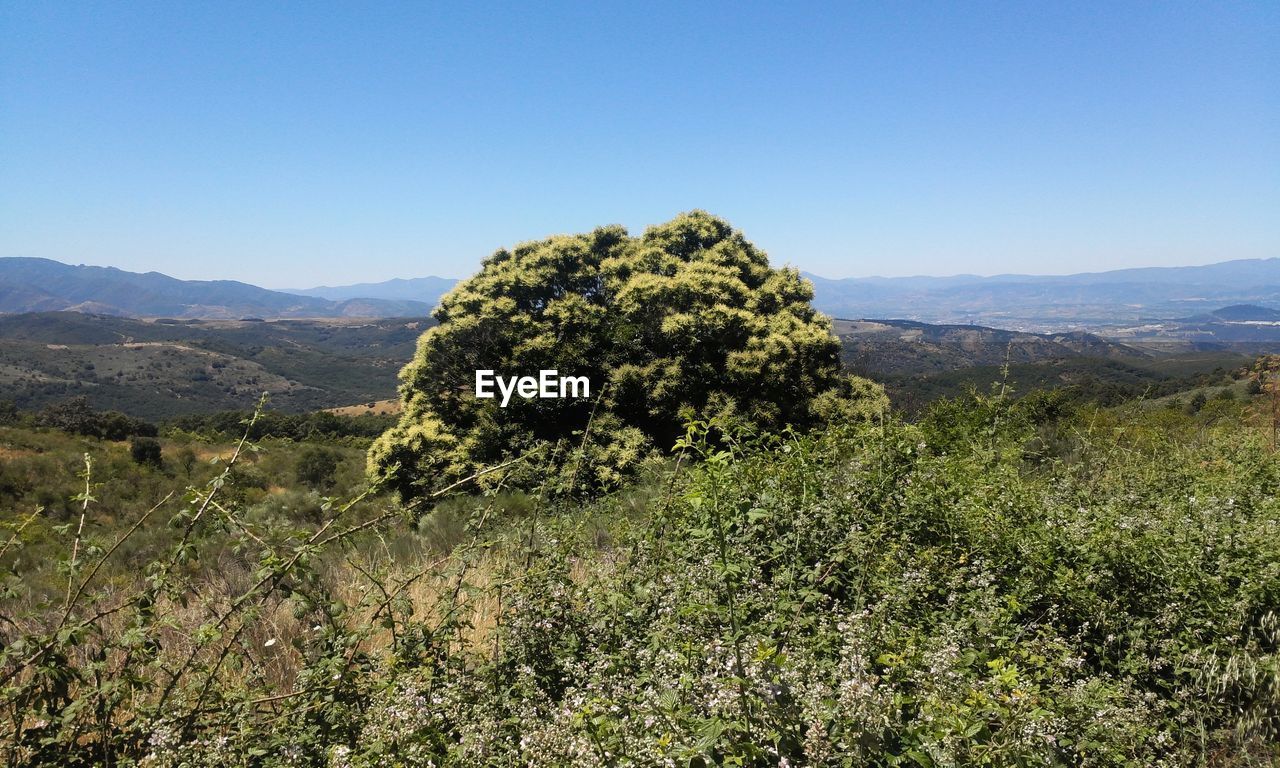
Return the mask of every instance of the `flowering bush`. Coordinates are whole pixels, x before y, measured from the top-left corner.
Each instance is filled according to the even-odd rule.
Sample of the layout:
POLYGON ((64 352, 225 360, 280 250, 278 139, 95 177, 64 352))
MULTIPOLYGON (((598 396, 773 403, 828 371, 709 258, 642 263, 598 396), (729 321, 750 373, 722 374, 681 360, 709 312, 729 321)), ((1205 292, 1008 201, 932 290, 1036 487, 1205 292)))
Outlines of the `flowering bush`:
POLYGON ((1184 431, 1159 421, 1184 415, 1055 414, 1038 404, 976 398, 959 409, 971 417, 960 428, 944 406, 917 426, 893 422, 818 435, 749 435, 695 422, 680 443, 676 473, 586 505, 498 517, 491 499, 476 499, 464 541, 450 554, 408 571, 357 546, 360 535, 397 520, 344 523, 337 508, 317 534, 259 547, 255 586, 211 609, 212 619, 179 644, 174 619, 126 600, 127 622, 76 614, 56 628, 4 636, 5 746, 13 762, 350 766, 449 765, 1043 765, 1273 765, 1280 735, 1280 466, 1257 438, 1228 422, 1184 431), (291 639, 277 644, 264 628, 284 626, 284 614, 298 618, 291 639), (294 659, 290 674, 269 674, 274 653, 294 659), (364 587, 340 601, 337 574, 364 587), (325 548, 339 548, 357 571, 341 570, 325 548))

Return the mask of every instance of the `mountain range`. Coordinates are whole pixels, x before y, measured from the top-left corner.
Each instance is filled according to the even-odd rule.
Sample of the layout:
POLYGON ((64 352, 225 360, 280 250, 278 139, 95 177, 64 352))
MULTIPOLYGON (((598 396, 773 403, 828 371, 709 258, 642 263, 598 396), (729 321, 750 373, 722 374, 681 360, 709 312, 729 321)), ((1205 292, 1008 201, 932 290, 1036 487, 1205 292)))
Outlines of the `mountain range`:
POLYGON ((207 281, 180 280, 157 272, 135 273, 111 267, 71 265, 40 258, 0 258, 0 313, 67 311, 133 317, 215 318, 366 317, 413 316, 427 315, 438 297, 423 301, 384 298, 375 296, 350 297, 338 300, 273 291, 241 282, 225 280, 207 281))
POLYGON ((335 301, 342 301, 372 297, 385 300, 426 302, 433 305, 459 281, 454 279, 429 276, 428 277, 404 279, 399 278, 377 283, 363 283, 337 287, 324 286, 306 289, 283 289, 286 293, 322 298, 335 301))
POLYGON ((1143 268, 1054 276, 1008 274, 985 277, 976 276, 828 279, 806 273, 815 286, 815 306, 836 317, 892 317, 932 323, 974 324, 1030 331, 1049 331, 1099 327, 1208 314, 1226 305, 1280 305, 1280 258, 1228 261, 1204 266, 1143 268))
MULTIPOLYGON (((1046 332, 1138 324, 1149 321, 1207 316, 1229 305, 1248 305, 1265 311, 1280 308, 1280 258, 1228 261, 1204 266, 1143 268, 1057 276, 1019 275, 829 279, 806 273, 815 286, 814 306, 831 316, 849 318, 897 318, 930 323, 982 325, 1023 331, 1046 332)), ((74 311, 137 317, 207 318, 385 317, 426 315, 457 280, 435 277, 275 291, 236 281, 183 281, 155 272, 139 274, 108 267, 72 266, 45 259, 0 257, 0 313, 74 311)))

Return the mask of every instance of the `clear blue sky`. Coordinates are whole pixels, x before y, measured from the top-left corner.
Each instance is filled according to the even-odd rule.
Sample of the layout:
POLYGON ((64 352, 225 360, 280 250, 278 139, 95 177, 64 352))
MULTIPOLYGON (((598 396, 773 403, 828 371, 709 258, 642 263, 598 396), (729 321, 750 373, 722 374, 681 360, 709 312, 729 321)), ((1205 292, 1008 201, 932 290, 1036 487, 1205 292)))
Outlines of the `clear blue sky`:
POLYGON ((228 277, 279 288, 428 275, 465 276, 494 248, 616 221, 636 231, 696 206, 726 217, 781 263, 829 276, 1078 271, 1280 256, 1280 3, 883 3, 567 4, 550 11, 533 4, 126 3, 8 2, 0 5, 0 255, 42 257, 198 278, 228 277))

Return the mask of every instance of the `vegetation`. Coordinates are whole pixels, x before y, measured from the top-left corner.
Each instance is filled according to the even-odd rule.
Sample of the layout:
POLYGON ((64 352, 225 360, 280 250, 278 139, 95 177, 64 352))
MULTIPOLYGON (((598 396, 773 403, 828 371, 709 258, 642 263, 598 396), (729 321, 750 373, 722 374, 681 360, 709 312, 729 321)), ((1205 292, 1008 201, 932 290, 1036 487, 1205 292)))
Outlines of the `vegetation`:
POLYGON ((296 474, 298 482, 317 490, 324 490, 333 485, 335 473, 341 461, 341 455, 325 447, 308 446, 302 453, 299 459, 296 474))
POLYGON ((84 397, 95 410, 115 410, 153 421, 228 410, 251 410, 261 392, 270 391, 275 408, 298 412, 391 398, 396 392, 396 373, 413 354, 415 340, 430 319, 338 320, 282 320, 267 322, 207 321, 160 322, 59 312, 0 317, 0 390, 22 410, 38 410, 73 397, 84 397))
MULTIPOLYGON (((1163 351, 1144 357, 1129 356, 1059 355, 1022 363, 976 364, 968 349, 958 345, 947 349, 945 355, 934 354, 927 348, 905 363, 898 357, 893 364, 856 353, 861 346, 845 336, 844 358, 852 371, 882 382, 894 407, 915 418, 937 400, 961 396, 971 389, 985 390, 993 384, 1003 382, 1016 392, 1026 393, 1058 389, 1072 401, 1110 406, 1140 398, 1157 399, 1184 393, 1189 389, 1227 385, 1237 381, 1254 357, 1233 350, 1197 351, 1163 351)), ((977 360, 987 359, 998 351, 987 348, 977 360)))
POLYGON ((47 407, 35 415, 34 421, 37 425, 61 430, 68 433, 117 441, 133 436, 154 436, 158 431, 154 425, 134 419, 115 411, 99 412, 92 409, 86 397, 76 397, 47 407))
MULTIPOLYGON (((253 441, 269 437, 285 438, 297 441, 345 441, 351 444, 364 444, 378 436, 395 423, 395 417, 386 415, 365 414, 342 416, 324 411, 296 414, 269 411, 257 414, 248 437, 253 441)), ((185 416, 173 420, 169 423, 174 428, 199 435, 212 436, 224 439, 244 434, 245 426, 253 415, 253 411, 224 411, 212 414, 185 416)))
POLYGON ((1280 466, 1266 444, 1252 402, 1212 399, 1195 416, 1142 402, 1109 409, 1077 406, 1050 392, 1015 400, 997 395, 942 401, 914 425, 891 419, 807 434, 691 422, 670 464, 625 489, 590 502, 546 501, 562 476, 548 470, 535 490, 432 498, 404 508, 389 498, 358 494, 359 451, 345 447, 334 489, 355 494, 352 503, 295 504, 313 491, 259 487, 296 471, 309 446, 275 440, 224 444, 218 463, 201 462, 184 499, 164 495, 180 469, 133 464, 124 449, 96 439, 12 427, 2 430, 11 535, 0 552, 7 576, 0 628, 0 747, 10 764, 267 765, 1167 765, 1262 766, 1280 759, 1280 549, 1280 466), (45 481, 56 483, 57 508, 31 515, 45 481), (77 454, 90 454, 74 488, 77 454))
POLYGON ((158 467, 162 466, 162 449, 158 441, 148 437, 135 437, 130 440, 130 455, 134 462, 141 464, 146 464, 158 467))
MULTIPOLYGON (((478 274, 447 293, 433 315, 440 323, 423 334, 414 360, 402 371, 404 411, 400 423, 376 442, 370 454, 371 470, 382 481, 409 499, 544 446, 553 472, 567 472, 582 487, 616 487, 650 457, 669 448, 680 433, 682 420, 694 412, 771 429, 845 423, 874 416, 885 403, 878 386, 844 372, 829 320, 811 309, 812 286, 793 269, 771 269, 766 256, 724 221, 696 210, 632 239, 622 227, 602 227, 588 234, 556 237, 493 253, 478 274), (477 369, 510 376, 550 370, 588 379, 595 388, 590 398, 516 399, 506 406, 474 396, 477 369), (551 447, 564 442, 581 444, 577 454, 551 447), (591 423, 592 440, 577 439, 591 423)), ((539 482, 541 469, 506 480, 526 488, 539 482)))

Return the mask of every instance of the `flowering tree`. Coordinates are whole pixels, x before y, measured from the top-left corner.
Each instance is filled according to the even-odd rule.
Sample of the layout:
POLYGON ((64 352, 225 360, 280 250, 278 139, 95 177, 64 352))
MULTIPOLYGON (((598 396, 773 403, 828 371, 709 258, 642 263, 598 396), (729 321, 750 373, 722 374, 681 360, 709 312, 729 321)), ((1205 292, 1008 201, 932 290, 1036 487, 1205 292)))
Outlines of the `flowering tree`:
MULTIPOLYGON (((772 269, 765 255, 722 219, 695 210, 633 238, 620 226, 601 227, 588 234, 558 236, 498 251, 483 262, 482 271, 447 294, 434 314, 439 323, 421 336, 415 358, 402 372, 403 418, 370 449, 370 473, 409 498, 529 451, 544 449, 553 469, 568 472, 579 487, 610 487, 651 454, 670 449, 691 415, 748 423, 767 430, 860 420, 880 411, 887 402, 880 387, 843 371, 829 321, 811 307, 812 287, 794 268, 772 269), (532 375, 550 369, 591 380, 590 398, 514 399, 505 405, 475 396, 476 371, 485 369, 508 375, 532 375)), ((508 482, 531 484, 547 475, 531 471, 508 482)))

